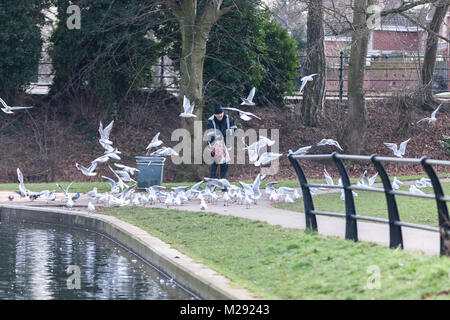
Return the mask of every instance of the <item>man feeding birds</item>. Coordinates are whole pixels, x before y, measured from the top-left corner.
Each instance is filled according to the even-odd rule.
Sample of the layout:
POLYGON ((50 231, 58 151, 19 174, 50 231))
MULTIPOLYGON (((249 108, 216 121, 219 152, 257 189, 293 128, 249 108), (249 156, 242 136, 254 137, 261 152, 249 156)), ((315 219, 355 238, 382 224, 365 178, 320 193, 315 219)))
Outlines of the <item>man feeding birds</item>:
POLYGON ((227 179, 228 165, 230 158, 228 151, 231 147, 231 137, 237 129, 234 119, 230 116, 224 114, 223 107, 219 104, 215 104, 214 114, 208 120, 207 126, 208 134, 208 142, 211 151, 211 155, 214 159, 211 165, 211 178, 217 178, 217 168, 220 164, 220 179, 227 179))

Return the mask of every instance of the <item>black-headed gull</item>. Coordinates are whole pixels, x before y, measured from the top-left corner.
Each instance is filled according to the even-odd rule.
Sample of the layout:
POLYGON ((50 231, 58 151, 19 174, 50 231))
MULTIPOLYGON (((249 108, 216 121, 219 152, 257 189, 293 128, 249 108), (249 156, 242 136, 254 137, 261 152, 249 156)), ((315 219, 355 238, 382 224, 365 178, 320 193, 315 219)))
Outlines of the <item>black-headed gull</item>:
POLYGON ((291 149, 288 150, 288 155, 300 155, 305 154, 313 147, 311 146, 307 146, 305 147, 300 148, 294 152, 293 153, 291 149))
POLYGON ((318 146, 329 145, 333 145, 340 149, 342 151, 344 151, 341 147, 338 142, 332 139, 323 139, 316 145, 318 146))
POLYGON ((80 165, 77 163, 75 164, 76 168, 80 171, 86 176, 95 176, 96 174, 94 171, 96 168, 98 164, 98 162, 92 162, 90 167, 89 168, 85 168, 85 167, 80 165))
POLYGON ((150 143, 146 148, 146 150, 149 150, 155 147, 156 147, 160 146, 163 142, 160 140, 159 139, 160 132, 158 132, 153 138, 150 143))
POLYGON ((12 111, 26 109, 34 108, 32 107, 13 106, 13 107, 7 105, 4 100, 3 101, 0 97, 0 102, 3 106, 3 108, 1 108, 2 111, 7 114, 12 114, 14 113, 12 111))
POLYGON ((256 89, 257 88, 253 87, 250 92, 247 98, 241 98, 242 101, 241 105, 246 105, 253 106, 256 104, 253 101, 253 100, 255 93, 256 89))
POLYGON ((417 124, 418 124, 423 121, 428 121, 429 124, 434 122, 438 119, 436 119, 436 114, 442 105, 441 103, 436 109, 432 112, 431 117, 426 117, 418 121, 417 124))
POLYGON ((180 115, 179 116, 184 118, 197 117, 197 116, 193 114, 193 112, 195 104, 194 102, 191 104, 189 99, 188 99, 185 95, 183 101, 183 106, 184 112, 180 113, 180 115))
POLYGON ((392 150, 395 156, 402 158, 406 151, 406 148, 407 144, 411 139, 410 137, 408 140, 404 141, 400 144, 399 148, 397 148, 397 145, 393 143, 384 143, 386 146, 392 150))
POLYGON ((257 116, 252 113, 243 111, 236 108, 225 107, 222 109, 227 110, 229 110, 239 112, 241 120, 248 121, 252 119, 252 117, 254 117, 260 120, 261 120, 261 118, 257 116))
POLYGON ((301 94, 307 82, 315 80, 314 79, 313 77, 318 75, 320 75, 316 73, 314 74, 308 75, 301 78, 302 84, 300 90, 300 92, 301 94))
POLYGON ((259 166, 264 165, 274 160, 275 160, 279 159, 282 155, 283 154, 279 154, 270 152, 266 152, 262 154, 254 164, 255 166, 259 166))

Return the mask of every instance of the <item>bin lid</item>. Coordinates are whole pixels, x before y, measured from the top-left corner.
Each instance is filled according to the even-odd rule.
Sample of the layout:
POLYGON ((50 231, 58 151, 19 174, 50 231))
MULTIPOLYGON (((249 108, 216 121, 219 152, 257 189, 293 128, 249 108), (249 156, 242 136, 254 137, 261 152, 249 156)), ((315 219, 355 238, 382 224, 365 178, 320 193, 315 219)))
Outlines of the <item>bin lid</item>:
POLYGON ((167 158, 161 157, 156 157, 140 156, 136 156, 136 162, 139 163, 150 163, 148 162, 155 163, 164 163, 166 159, 167 158))

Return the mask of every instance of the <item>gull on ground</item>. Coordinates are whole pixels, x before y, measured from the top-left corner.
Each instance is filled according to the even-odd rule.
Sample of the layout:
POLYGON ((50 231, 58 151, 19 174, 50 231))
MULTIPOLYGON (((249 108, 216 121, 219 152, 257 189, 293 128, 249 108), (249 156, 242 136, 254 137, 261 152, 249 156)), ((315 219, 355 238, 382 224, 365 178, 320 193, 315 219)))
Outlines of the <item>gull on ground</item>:
POLYGON ((34 108, 32 107, 13 106, 13 107, 7 105, 4 100, 3 101, 0 97, 0 102, 3 106, 3 108, 1 108, 2 111, 7 114, 12 114, 14 113, 12 111, 24 109, 34 108))
POLYGON ((386 146, 392 150, 395 156, 402 158, 406 151, 406 147, 411 138, 407 139, 409 140, 403 141, 397 149, 397 145, 393 143, 384 143, 386 146))
POLYGON ((273 189, 270 194, 269 199, 271 202, 275 202, 278 201, 278 194, 276 190, 274 189, 273 189))
POLYGON ((428 121, 429 124, 434 122, 438 119, 436 119, 436 114, 442 105, 441 103, 436 109, 432 112, 431 117, 426 117, 418 121, 417 124, 418 124, 423 121, 428 121))
POLYGON ((290 192, 293 192, 294 190, 293 188, 287 187, 279 187, 277 190, 278 194, 280 195, 284 195, 290 192))
POLYGON ((66 206, 70 208, 73 207, 74 203, 72 199, 73 198, 68 197, 68 199, 66 205, 66 206))
POLYGON ((227 107, 222 108, 225 110, 229 110, 239 112, 241 120, 248 121, 252 119, 252 117, 256 118, 260 120, 261 120, 261 118, 257 116, 252 113, 243 111, 239 109, 235 108, 227 107))
POLYGON ((268 182, 267 184, 266 182, 265 192, 266 194, 271 195, 271 193, 275 190, 274 185, 278 184, 278 182, 268 182))
POLYGON ((17 167, 17 172, 19 184, 19 195, 22 197, 27 197, 30 193, 30 191, 24 186, 23 175, 20 169, 18 168, 17 167))
POLYGON ((404 183, 398 180, 396 176, 395 176, 393 180, 392 185, 393 190, 397 190, 401 187, 399 186, 404 184, 404 183))
POLYGON ((203 197, 200 198, 201 202, 200 207, 201 210, 205 210, 207 209, 207 205, 203 197))
POLYGON ((416 194, 425 194, 424 192, 420 190, 414 185, 410 185, 409 192, 416 194))
POLYGON ((245 204, 247 209, 250 209, 250 206, 252 202, 251 199, 250 199, 248 194, 246 194, 244 200, 244 204, 245 204))
POLYGON ((197 116, 193 114, 193 111, 195 104, 194 102, 191 104, 189 99, 185 96, 184 95, 183 106, 184 112, 179 114, 179 116, 184 118, 197 117, 197 116))
POLYGON ((338 142, 332 139, 323 139, 316 145, 318 146, 329 145, 333 145, 340 149, 342 151, 344 151, 341 147, 338 142))
POLYGON ((243 98, 241 97, 242 102, 241 105, 246 105, 253 106, 256 104, 253 101, 253 100, 255 93, 256 89, 254 86, 249 93, 249 94, 247 98, 243 98))
POLYGON ((289 195, 290 194, 286 194, 285 199, 285 203, 291 204, 295 202, 294 201, 289 195))
POLYGON ((295 201, 296 200, 300 198, 301 197, 296 189, 295 188, 292 199, 295 201))
POLYGON ((307 82, 315 80, 314 79, 313 77, 318 75, 320 75, 316 73, 314 74, 308 75, 301 78, 302 84, 300 90, 300 92, 301 94, 307 82))
POLYGON ((55 190, 50 191, 48 190, 44 190, 39 193, 39 194, 45 198, 48 204, 48 201, 52 201, 56 200, 55 190))
POLYGON ((432 179, 422 177, 420 180, 416 180, 415 182, 415 186, 418 188, 421 188, 432 187, 431 180, 432 179))
POLYGON ((89 201, 87 208, 88 211, 91 212, 95 211, 95 209, 94 205, 90 202, 89 201))

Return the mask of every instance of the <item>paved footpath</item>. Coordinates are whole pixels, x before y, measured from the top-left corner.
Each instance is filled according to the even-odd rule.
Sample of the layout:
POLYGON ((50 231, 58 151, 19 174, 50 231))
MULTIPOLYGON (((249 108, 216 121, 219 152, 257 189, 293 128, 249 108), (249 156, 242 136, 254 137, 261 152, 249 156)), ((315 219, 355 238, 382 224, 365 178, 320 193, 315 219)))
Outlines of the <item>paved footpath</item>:
MULTIPOLYGON (((264 221, 272 225, 278 225, 286 228, 305 229, 305 213, 290 211, 274 208, 262 190, 263 196, 263 200, 259 200, 257 205, 252 205, 249 210, 243 205, 232 204, 224 207, 222 199, 215 204, 209 204, 206 211, 224 215, 229 215, 253 220, 264 221)), ((417 251, 429 255, 439 254, 440 246, 439 234, 435 232, 404 227, 402 227, 403 241, 405 250, 417 251)), ((372 242, 389 247, 389 226, 385 224, 362 221, 357 221, 358 231, 358 236, 360 241, 372 242)), ((336 217, 321 216, 317 216, 318 233, 325 235, 344 238, 345 232, 345 219, 336 217)), ((65 201, 57 200, 49 205, 43 200, 38 199, 32 202, 27 200, 15 200, 11 202, 6 199, 12 192, 0 192, 0 203, 6 203, 10 204, 40 206, 44 207, 48 206, 64 206, 65 201)), ((178 207, 171 206, 172 209, 181 210, 200 211, 200 200, 193 200, 188 203, 178 207)), ((84 195, 75 203, 73 210, 86 211, 87 203, 92 200, 88 197, 84 195)), ((151 207, 158 207, 165 208, 164 204, 157 204, 151 207)), ((63 199, 62 194, 57 194, 57 199, 63 199)))

